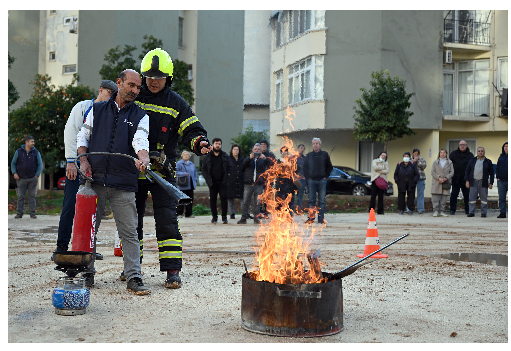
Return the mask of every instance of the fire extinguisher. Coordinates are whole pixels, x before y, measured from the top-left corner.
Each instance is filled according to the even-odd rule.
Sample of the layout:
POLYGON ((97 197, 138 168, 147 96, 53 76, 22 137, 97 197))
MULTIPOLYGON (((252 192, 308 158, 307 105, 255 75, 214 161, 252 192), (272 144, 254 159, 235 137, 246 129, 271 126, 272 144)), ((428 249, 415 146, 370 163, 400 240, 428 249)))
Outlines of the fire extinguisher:
POLYGON ((85 186, 77 192, 76 199, 73 233, 72 246, 72 251, 76 251, 93 252, 95 234, 96 215, 98 194, 91 188, 91 183, 87 180, 85 186))

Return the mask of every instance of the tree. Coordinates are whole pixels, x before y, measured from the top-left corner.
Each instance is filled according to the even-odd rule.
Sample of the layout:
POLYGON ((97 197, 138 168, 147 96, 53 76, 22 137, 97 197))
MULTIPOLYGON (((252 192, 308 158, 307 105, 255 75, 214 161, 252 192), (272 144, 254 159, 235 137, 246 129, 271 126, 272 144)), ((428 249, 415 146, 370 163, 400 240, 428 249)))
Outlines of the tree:
POLYGON ((269 138, 268 132, 267 130, 260 132, 254 132, 253 127, 250 123, 245 129, 244 133, 239 133, 237 137, 231 138, 232 142, 238 144, 240 147, 240 154, 244 156, 248 156, 252 151, 253 145, 260 142, 262 140, 268 140, 269 138))
POLYGON ((415 93, 407 94, 405 89, 406 87, 406 81, 399 78, 398 76, 391 78, 388 70, 384 71, 373 71, 371 74, 370 89, 360 88, 362 94, 362 98, 356 100, 355 115, 354 135, 357 140, 365 140, 384 143, 384 151, 387 151, 388 142, 394 140, 401 138, 406 135, 412 135, 416 133, 408 127, 409 123, 409 119, 414 113, 407 110, 411 105, 410 99, 415 93))
POLYGON ((56 88, 51 83, 51 77, 37 74, 33 82, 34 90, 32 97, 19 108, 9 114, 9 154, 12 155, 24 143, 23 138, 27 135, 32 135, 35 139, 36 147, 40 153, 44 164, 44 172, 50 175, 50 196, 53 196, 53 175, 62 160, 65 160, 64 131, 68 116, 75 104, 84 100, 91 99, 95 93, 91 88, 80 85, 74 87, 75 80, 69 85, 56 88))
POLYGON ((99 73, 102 79, 107 79, 116 82, 119 75, 123 70, 128 69, 132 69, 138 71, 140 66, 137 67, 135 60, 132 57, 132 52, 136 50, 135 46, 126 45, 122 51, 119 45, 114 48, 110 49, 104 57, 106 63, 101 66, 99 73))
POLYGON ((172 87, 172 90, 179 94, 191 107, 194 103, 194 92, 193 88, 188 80, 188 64, 182 61, 175 59, 173 61, 174 67, 172 87))
POLYGON ((142 52, 139 56, 140 61, 142 61, 145 56, 148 52, 157 48, 162 48, 163 44, 162 40, 156 38, 152 35, 149 36, 145 35, 143 37, 145 41, 142 45, 142 52))
MULTIPOLYGON (((19 98, 19 94, 16 88, 12 82, 12 81, 8 79, 8 110, 10 110, 11 105, 13 105, 19 98)), ((12 69, 11 68, 12 65, 15 60, 16 59, 9 54, 11 53, 8 53, 8 69, 12 69)))

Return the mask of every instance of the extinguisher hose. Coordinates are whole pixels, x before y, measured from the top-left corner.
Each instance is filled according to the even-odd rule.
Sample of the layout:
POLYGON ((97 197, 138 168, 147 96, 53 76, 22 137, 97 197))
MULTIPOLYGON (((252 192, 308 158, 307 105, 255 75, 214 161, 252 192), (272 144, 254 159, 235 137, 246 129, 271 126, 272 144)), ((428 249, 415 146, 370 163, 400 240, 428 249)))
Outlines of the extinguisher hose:
MULTIPOLYGON (((155 172, 150 169, 151 164, 149 163, 146 167, 145 171, 145 175, 147 179, 151 182, 155 182, 159 185, 176 201, 178 205, 186 205, 191 203, 192 199, 176 187, 155 172)), ((107 155, 120 156, 132 159, 133 161, 137 161, 138 159, 132 156, 120 153, 100 152, 92 152, 88 153, 84 153, 76 157, 74 162, 77 170, 83 178, 92 183, 95 181, 89 176, 83 173, 77 163, 80 157, 90 155, 107 155)))

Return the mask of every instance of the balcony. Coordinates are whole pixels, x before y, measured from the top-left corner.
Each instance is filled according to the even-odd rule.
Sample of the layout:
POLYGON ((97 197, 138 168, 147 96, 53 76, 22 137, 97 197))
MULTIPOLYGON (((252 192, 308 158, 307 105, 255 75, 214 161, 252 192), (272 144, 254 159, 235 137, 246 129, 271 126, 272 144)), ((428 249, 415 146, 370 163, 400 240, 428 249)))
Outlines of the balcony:
POLYGON ((444 19, 444 43, 460 44, 479 45, 487 46, 490 45, 490 23, 476 22, 472 19, 460 20, 444 19))
MULTIPOLYGON (((460 92, 456 93, 457 101, 454 100, 455 94, 454 92, 443 91, 443 115, 446 116, 473 117, 479 117, 488 118, 490 109, 490 94, 484 94, 466 93, 460 92)), ((460 118, 452 118, 456 120, 460 118)))

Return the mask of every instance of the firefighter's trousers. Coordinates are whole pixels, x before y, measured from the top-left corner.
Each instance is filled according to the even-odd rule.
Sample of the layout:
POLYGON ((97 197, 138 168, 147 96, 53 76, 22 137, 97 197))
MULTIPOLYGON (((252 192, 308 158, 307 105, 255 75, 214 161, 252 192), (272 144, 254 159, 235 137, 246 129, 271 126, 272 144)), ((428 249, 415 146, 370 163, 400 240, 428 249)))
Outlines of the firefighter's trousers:
MULTIPOLYGON (((137 230, 140 247, 141 261, 143 256, 143 220, 148 192, 151 192, 153 205, 156 231, 156 235, 158 246, 160 267, 160 271, 164 271, 182 268, 182 239, 176 214, 177 204, 157 183, 152 183, 146 179, 138 179, 138 190, 136 193, 136 205, 138 217, 138 223, 137 230)), ((167 179, 171 184, 175 186, 175 180, 167 179)))

